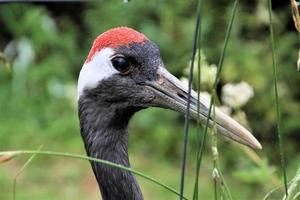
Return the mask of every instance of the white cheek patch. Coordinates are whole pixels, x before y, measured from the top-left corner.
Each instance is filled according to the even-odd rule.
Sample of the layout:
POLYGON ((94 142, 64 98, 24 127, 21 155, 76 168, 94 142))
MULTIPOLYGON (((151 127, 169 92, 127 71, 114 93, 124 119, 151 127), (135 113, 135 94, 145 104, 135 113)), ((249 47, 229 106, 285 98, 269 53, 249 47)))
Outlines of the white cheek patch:
POLYGON ((111 57, 114 53, 114 51, 110 48, 105 48, 100 51, 93 56, 92 60, 87 63, 84 64, 80 72, 78 82, 78 86, 77 91, 78 89, 77 99, 81 98, 80 97, 86 89, 91 89, 95 88, 100 81, 113 75, 114 74, 118 73, 118 71, 114 69, 114 68, 111 63, 111 57))

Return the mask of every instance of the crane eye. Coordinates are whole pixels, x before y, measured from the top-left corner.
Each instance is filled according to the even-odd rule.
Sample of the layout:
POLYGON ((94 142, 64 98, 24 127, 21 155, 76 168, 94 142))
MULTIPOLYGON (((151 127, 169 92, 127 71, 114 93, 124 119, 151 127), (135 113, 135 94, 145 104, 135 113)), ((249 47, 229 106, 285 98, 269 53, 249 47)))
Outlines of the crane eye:
POLYGON ((131 63, 124 57, 120 57, 120 56, 118 57, 114 57, 111 61, 114 68, 122 74, 126 74, 130 71, 131 67, 131 63))

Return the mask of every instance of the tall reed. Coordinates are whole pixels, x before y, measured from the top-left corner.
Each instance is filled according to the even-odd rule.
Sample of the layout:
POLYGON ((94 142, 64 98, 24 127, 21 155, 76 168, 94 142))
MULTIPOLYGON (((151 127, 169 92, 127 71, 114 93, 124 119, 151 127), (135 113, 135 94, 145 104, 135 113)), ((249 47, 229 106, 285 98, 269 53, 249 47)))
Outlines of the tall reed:
POLYGON ((284 150, 284 144, 283 137, 281 129, 281 120, 280 105, 279 99, 277 81, 278 83, 277 66, 275 54, 275 48, 274 31, 273 27, 272 6, 272 0, 268 0, 268 4, 269 22, 270 40, 272 53, 272 57, 273 77, 274 84, 275 100, 276 113, 277 121, 277 132, 279 149, 280 153, 280 157, 282 168, 283 179, 285 191, 285 195, 288 196, 288 187, 286 173, 286 162, 284 150))

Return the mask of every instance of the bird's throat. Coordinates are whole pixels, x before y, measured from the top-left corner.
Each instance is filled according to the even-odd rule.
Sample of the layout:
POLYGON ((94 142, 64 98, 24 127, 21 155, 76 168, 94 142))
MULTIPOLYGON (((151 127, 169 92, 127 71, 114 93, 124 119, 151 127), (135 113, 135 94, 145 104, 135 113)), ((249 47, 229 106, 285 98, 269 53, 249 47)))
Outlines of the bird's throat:
MULTIPOLYGON (((80 98, 78 106, 81 134, 84 141, 87 154, 92 157, 109 161, 129 167, 131 166, 128 158, 128 134, 127 129, 129 120, 136 110, 132 109, 126 110, 120 108, 107 106, 87 98, 80 98)), ((139 200, 143 198, 141 191, 134 177, 130 172, 112 167, 102 164, 91 162, 92 167, 101 191, 102 197, 104 200, 125 199, 139 200)))

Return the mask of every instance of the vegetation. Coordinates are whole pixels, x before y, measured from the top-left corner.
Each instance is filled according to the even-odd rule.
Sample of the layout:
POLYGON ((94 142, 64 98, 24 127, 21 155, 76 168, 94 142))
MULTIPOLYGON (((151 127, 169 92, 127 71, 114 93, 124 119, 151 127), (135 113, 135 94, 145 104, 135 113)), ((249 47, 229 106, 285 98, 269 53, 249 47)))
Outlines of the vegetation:
MULTIPOLYGON (((166 0, 138 1, 133 0, 128 3, 121 1, 103 1, 90 2, 35 4, 1 4, 0 9, 0 92, 0 151, 27 149, 36 150, 42 145, 42 150, 85 154, 78 127, 76 96, 76 83, 79 72, 94 38, 107 29, 118 26, 130 26, 142 32, 159 45, 166 67, 178 77, 187 77, 187 68, 190 62, 195 22, 196 1, 191 2, 166 0)), ((283 180, 280 161, 276 125, 277 121, 275 105, 272 60, 272 51, 270 46, 268 8, 267 1, 246 2, 241 0, 237 11, 217 90, 218 103, 249 128, 263 145, 263 151, 254 151, 218 136, 218 162, 233 199, 282 199, 284 195, 283 180), (232 87, 245 82, 253 91, 246 101, 237 105, 223 98, 224 92, 230 83, 232 87)), ((290 183, 289 188, 295 199, 299 198, 299 172, 300 93, 299 87, 300 79, 297 67, 299 41, 288 2, 273 2, 273 13, 275 48, 278 71, 278 85, 281 114, 281 125, 286 157, 287 179, 290 183)), ((134 169, 160 180, 175 189, 179 190, 184 120, 182 116, 171 111, 151 108, 136 114, 131 124, 129 145, 131 162, 134 169)), ((99 196, 98 189, 88 162, 72 159, 41 156, 37 155, 26 167, 18 177, 16 188, 16 199, 95 199, 99 196)), ((201 91, 212 92, 213 81, 204 77, 215 77, 214 67, 218 62, 233 1, 203 1, 201 66, 205 75, 201 80, 201 91)), ((200 171, 199 182, 199 199, 212 199, 214 195, 214 179, 217 175, 213 169, 214 157, 211 152, 211 135, 209 131, 200 171)), ((20 157, 0 165, 0 199, 11 199, 14 177, 29 157, 20 157)), ((190 127, 185 185, 185 196, 191 198, 193 194, 197 145, 197 125, 191 122, 190 127)), ((174 194, 143 179, 138 178, 146 199, 177 199, 174 194)), ((218 197, 222 196, 221 187, 218 191, 218 197)), ((193 83, 196 89, 197 84, 195 79, 193 83)))

